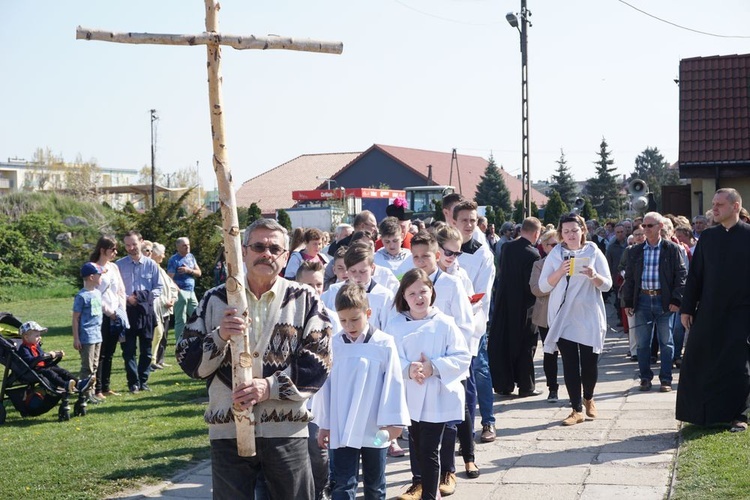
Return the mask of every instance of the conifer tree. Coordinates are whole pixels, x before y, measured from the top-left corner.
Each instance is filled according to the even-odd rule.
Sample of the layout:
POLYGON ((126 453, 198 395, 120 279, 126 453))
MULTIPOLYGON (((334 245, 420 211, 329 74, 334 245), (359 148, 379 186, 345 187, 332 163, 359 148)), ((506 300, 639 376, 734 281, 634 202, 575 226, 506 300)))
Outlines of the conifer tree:
POLYGON ((563 149, 561 147, 561 153, 560 158, 556 162, 558 165, 556 172, 551 178, 552 184, 551 188, 558 192, 562 201, 568 206, 572 206, 574 203, 577 196, 577 186, 568 166, 563 149))
POLYGON ((506 185, 502 174, 496 164, 493 155, 490 156, 484 175, 480 176, 480 181, 478 185, 474 200, 479 205, 491 205, 508 212, 512 207, 510 197, 510 193, 506 185))
POLYGON ((278 223, 285 227, 288 231, 292 231, 292 223, 289 215, 284 209, 280 209, 277 213, 277 219, 278 223))
POLYGON ((558 191, 553 189, 549 195, 547 205, 545 206, 545 210, 543 224, 552 224, 557 225, 562 215, 570 211, 567 205, 562 199, 558 191))
POLYGON ((598 154, 599 158, 595 163, 596 167, 596 175, 587 181, 586 187, 586 191, 590 197, 591 204, 600 216, 606 219, 614 218, 619 218, 621 211, 621 202, 620 187, 615 173, 614 161, 611 157, 611 151, 608 151, 608 144, 603 137, 598 154))

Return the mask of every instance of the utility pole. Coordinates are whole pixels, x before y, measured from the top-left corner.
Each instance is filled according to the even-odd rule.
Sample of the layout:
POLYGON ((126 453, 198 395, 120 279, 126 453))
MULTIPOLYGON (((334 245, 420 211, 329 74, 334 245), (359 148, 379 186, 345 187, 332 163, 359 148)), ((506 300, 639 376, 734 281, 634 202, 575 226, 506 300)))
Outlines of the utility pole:
POLYGON ((532 25, 528 19, 532 14, 527 8, 527 0, 521 0, 521 9, 519 14, 507 13, 506 19, 510 25, 519 31, 520 36, 522 91, 522 173, 523 205, 524 217, 531 217, 531 194, 529 140, 529 104, 528 81, 528 50, 527 27, 532 25), (519 16, 520 18, 520 29, 519 26, 519 16))
POLYGON ((151 206, 152 210, 155 206, 156 188, 156 180, 155 157, 155 143, 154 124, 158 117, 155 109, 151 109, 150 112, 151 134, 151 206))

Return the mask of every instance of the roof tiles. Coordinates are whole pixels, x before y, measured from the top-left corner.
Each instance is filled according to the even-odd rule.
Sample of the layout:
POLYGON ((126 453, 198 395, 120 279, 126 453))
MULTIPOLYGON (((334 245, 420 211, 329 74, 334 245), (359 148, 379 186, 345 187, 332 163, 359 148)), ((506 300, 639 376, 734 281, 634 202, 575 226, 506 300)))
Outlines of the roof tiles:
POLYGON ((739 55, 700 57, 680 60, 680 110, 679 161, 681 166, 735 163, 750 163, 750 54, 739 55))

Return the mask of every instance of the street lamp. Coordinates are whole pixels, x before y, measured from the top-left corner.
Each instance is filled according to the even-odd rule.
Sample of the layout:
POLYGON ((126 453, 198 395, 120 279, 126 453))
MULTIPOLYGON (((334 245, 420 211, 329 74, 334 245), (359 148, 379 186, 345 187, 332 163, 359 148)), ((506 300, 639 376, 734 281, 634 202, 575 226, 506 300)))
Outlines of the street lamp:
POLYGON ((529 147, 529 122, 528 83, 528 59, 527 26, 532 26, 528 19, 532 15, 526 6, 526 0, 521 0, 521 9, 519 14, 509 13, 505 17, 511 27, 515 28, 519 31, 520 37, 521 63, 522 92, 522 196, 524 217, 531 216, 531 193, 529 147), (520 19, 520 29, 519 26, 519 17, 520 19))
POLYGON ((155 109, 150 109, 151 133, 151 199, 152 203, 151 206, 152 210, 155 207, 156 185, 155 155, 154 132, 154 124, 158 117, 155 109))

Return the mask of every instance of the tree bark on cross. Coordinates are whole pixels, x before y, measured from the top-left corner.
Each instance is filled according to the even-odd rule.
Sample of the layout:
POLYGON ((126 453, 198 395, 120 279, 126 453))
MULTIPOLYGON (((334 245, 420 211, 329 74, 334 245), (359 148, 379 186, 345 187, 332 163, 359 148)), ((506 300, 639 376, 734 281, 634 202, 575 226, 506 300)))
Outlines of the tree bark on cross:
MULTIPOLYGON (((229 306, 234 307, 249 321, 248 301, 245 294, 246 278, 242 264, 240 231, 231 170, 229 166, 226 149, 221 88, 221 46, 226 45, 238 49, 274 49, 339 54, 343 51, 343 43, 271 36, 266 37, 223 35, 219 32, 218 13, 221 4, 216 0, 205 0, 205 32, 194 35, 140 33, 118 33, 99 30, 91 30, 77 27, 76 39, 138 44, 183 45, 206 45, 209 94, 209 102, 213 148, 213 163, 218 185, 227 271, 226 287, 229 306)), ((248 333, 247 329, 243 338, 232 337, 230 344, 232 359, 233 386, 252 381, 252 356, 249 350, 248 333)), ((235 408, 233 411, 237 434, 238 455, 246 457, 255 456, 255 417, 252 409, 241 411, 235 408)))

